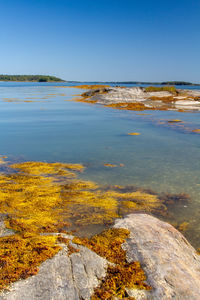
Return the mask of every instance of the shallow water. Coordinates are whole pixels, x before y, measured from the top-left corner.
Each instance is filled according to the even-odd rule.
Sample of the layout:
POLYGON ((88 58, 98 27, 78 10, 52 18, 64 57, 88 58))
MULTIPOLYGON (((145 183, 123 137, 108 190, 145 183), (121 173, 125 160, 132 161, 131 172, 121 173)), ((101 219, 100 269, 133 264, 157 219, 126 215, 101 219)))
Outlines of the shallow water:
MULTIPOLYGON (((81 177, 98 182, 100 184, 106 184, 134 185, 140 187, 150 188, 159 193, 188 193, 192 200, 189 205, 178 204, 170 208, 169 215, 163 218, 179 224, 185 221, 190 223, 188 229, 185 234, 196 247, 200 247, 200 226, 199 222, 200 210, 200 135, 191 132, 192 129, 200 128, 200 122, 199 113, 184 113, 169 111, 145 111, 146 115, 142 115, 138 112, 116 110, 99 106, 72 101, 73 95, 80 94, 82 90, 71 88, 58 88, 58 84, 18 83, 11 83, 0 82, 0 139, 1 143, 0 154, 7 155, 9 161, 26 161, 33 160, 53 162, 58 161, 62 162, 83 163, 88 167, 81 177), (179 119, 185 122, 180 124, 171 124, 166 121, 173 119, 179 119), (127 132, 140 132, 139 136, 128 136, 127 132), (104 167, 105 163, 117 164, 115 168, 104 167)), ((183 87, 187 88, 198 88, 196 87, 183 87)))

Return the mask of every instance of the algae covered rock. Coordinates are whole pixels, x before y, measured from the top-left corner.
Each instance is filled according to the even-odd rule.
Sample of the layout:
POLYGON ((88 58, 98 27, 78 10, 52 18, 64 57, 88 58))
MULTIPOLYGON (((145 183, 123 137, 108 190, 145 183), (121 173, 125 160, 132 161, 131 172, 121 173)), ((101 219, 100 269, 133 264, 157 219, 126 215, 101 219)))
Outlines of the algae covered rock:
POLYGON ((89 300, 95 287, 99 285, 100 281, 106 274, 107 264, 106 260, 87 248, 79 245, 73 245, 78 251, 69 255, 69 251, 67 246, 62 245, 63 249, 56 254, 53 258, 48 260, 41 264, 38 274, 30 277, 24 280, 21 280, 12 284, 9 290, 1 292, 0 296, 0 300, 51 300, 77 300, 82 299, 89 300))
POLYGON ((39 272, 35 275, 13 283, 8 289, 0 292, 0 300, 19 300, 23 299, 34 300, 69 300, 110 299, 112 298, 105 298, 106 293, 110 295, 109 287, 113 284, 117 284, 118 289, 122 283, 122 287, 123 297, 116 295, 111 299, 162 300, 174 299, 179 300, 196 300, 200 299, 200 257, 195 250, 187 241, 179 231, 169 224, 161 221, 156 218, 146 214, 131 214, 124 218, 116 220, 114 227, 106 231, 91 238, 75 238, 69 235, 51 234, 58 237, 59 244, 62 248, 55 256, 42 263, 39 268, 39 272), (141 277, 135 277, 135 284, 131 285, 126 277, 130 277, 134 274, 141 277), (116 280, 116 274, 120 275, 121 281, 116 280), (102 295, 101 289, 105 290, 102 295))
MULTIPOLYGON (((200 257, 192 246, 188 242, 179 231, 169 224, 161 221, 147 214, 131 214, 125 218, 117 220, 115 223, 115 228, 127 228, 130 232, 130 236, 126 243, 123 245, 126 252, 128 261, 139 261, 146 274, 148 283, 152 287, 152 291, 145 292, 137 299, 169 300, 167 299, 186 300, 196 300, 200 299, 200 257)), ((136 298, 136 294, 133 289, 133 292, 129 291, 129 295, 136 298)))

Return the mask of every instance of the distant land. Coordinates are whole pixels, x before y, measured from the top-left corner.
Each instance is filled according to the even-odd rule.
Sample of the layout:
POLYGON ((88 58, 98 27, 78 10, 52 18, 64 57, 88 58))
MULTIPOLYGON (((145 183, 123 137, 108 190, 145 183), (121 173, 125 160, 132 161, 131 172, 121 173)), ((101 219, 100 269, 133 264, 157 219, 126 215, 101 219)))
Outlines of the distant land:
POLYGON ((44 75, 0 75, 0 81, 11 81, 28 82, 63 82, 65 81, 61 79, 54 76, 44 75))
MULTIPOLYGON (((200 86, 200 83, 194 83, 182 81, 175 81, 157 82, 151 82, 133 81, 102 81, 104 82, 98 81, 94 81, 96 82, 91 82, 89 83, 97 84, 101 83, 106 84, 127 84, 148 85, 183 85, 196 86, 200 86)), ((88 80, 87 82, 85 81, 66 81, 69 83, 88 83, 88 80)))
MULTIPOLYGON (((59 82, 78 83, 88 83, 89 81, 70 81, 64 80, 54 76, 46 75, 0 75, 0 81, 9 81, 28 82, 59 82)), ((200 84, 182 81, 174 81, 156 82, 152 82, 132 81, 91 81, 89 82, 93 84, 120 84, 128 84, 147 85, 178 85, 199 86, 200 84)))

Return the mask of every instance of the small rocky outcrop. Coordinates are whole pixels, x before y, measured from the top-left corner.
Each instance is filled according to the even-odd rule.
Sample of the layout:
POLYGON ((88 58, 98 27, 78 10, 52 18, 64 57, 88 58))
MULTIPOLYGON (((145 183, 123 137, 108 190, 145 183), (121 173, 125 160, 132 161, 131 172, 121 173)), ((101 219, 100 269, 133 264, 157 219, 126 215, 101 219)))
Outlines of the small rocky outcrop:
POLYGON ((138 108, 131 107, 130 104, 138 104, 142 105, 141 110, 153 109, 160 110, 181 110, 200 111, 200 90, 183 90, 177 89, 175 93, 166 90, 160 91, 147 91, 142 87, 112 87, 108 88, 104 88, 94 89, 87 91, 81 95, 85 101, 92 101, 106 106, 121 109, 125 109, 124 105, 127 104, 127 110, 138 110, 138 108), (119 107, 121 103, 123 106, 119 107))
POLYGON ((169 300, 167 299, 186 300, 196 300, 200 299, 200 257, 192 246, 188 242, 179 231, 169 224, 161 221, 156 218, 146 214, 131 214, 125 218, 117 220, 115 224, 115 228, 127 228, 130 232, 130 237, 124 245, 124 248, 127 252, 127 257, 128 261, 139 261, 146 274, 148 282, 152 287, 152 291, 147 293, 143 291, 138 292, 133 290, 129 291, 129 295, 135 297, 138 295, 138 299, 169 300))

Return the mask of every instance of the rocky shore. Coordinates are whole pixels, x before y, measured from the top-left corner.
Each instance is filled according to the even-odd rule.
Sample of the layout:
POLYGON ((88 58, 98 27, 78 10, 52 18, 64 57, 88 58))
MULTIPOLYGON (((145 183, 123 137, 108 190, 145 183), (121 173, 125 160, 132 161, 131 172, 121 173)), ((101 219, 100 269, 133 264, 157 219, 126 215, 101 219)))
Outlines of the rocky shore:
POLYGON ((101 87, 96 89, 92 89, 87 91, 81 95, 83 101, 91 103, 96 103, 101 104, 106 106, 120 109, 137 110, 153 110, 151 109, 160 110, 166 110, 189 111, 200 111, 200 90, 184 90, 178 89, 170 90, 157 90, 152 88, 152 91, 141 87, 101 87))
MULTIPOLYGON (((127 262, 139 261, 146 275, 146 283, 151 286, 151 290, 140 290, 126 287, 127 299, 156 299, 196 300, 200 299, 200 257, 194 249, 183 236, 183 235, 170 225, 146 214, 132 214, 122 219, 116 219, 114 229, 123 228, 129 230, 130 235, 122 246, 126 253, 127 262)), ((19 300, 23 299, 36 300, 61 300, 98 299, 92 297, 95 288, 101 284, 105 277, 109 266, 112 265, 107 259, 98 255, 93 251, 84 246, 76 244, 73 240, 73 236, 62 234, 63 239, 66 238, 71 241, 67 244, 61 242, 62 249, 51 259, 46 260, 40 267, 38 274, 12 284, 8 290, 1 292, 0 296, 0 300, 19 300)))

